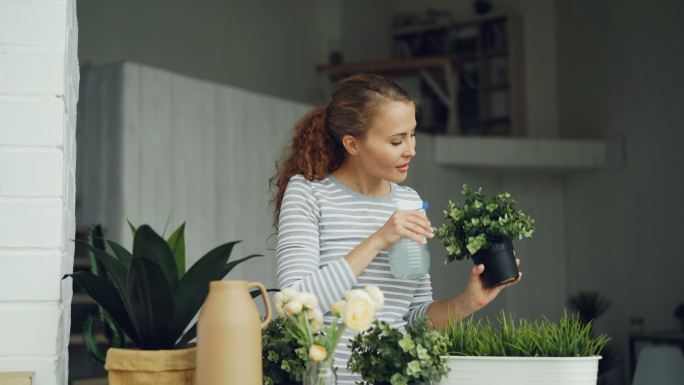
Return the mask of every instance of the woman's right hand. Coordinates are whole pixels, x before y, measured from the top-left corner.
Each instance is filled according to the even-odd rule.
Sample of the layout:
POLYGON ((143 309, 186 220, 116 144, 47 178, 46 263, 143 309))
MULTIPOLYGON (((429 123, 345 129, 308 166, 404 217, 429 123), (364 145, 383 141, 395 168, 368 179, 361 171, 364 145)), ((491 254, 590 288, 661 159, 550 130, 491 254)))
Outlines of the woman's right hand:
POLYGON ((411 239, 421 244, 425 244, 425 237, 430 238, 434 238, 434 233, 430 222, 425 214, 416 210, 396 210, 393 214, 382 227, 375 232, 371 237, 375 238, 381 250, 388 248, 396 243, 403 237, 411 239))

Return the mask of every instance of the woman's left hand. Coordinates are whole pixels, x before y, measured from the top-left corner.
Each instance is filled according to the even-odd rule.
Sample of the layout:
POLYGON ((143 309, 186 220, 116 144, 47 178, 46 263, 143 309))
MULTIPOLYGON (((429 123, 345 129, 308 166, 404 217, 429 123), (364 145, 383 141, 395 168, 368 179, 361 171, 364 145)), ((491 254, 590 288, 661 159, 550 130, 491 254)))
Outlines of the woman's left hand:
MULTIPOLYGON (((471 270, 471 275, 463 294, 467 296, 471 301, 481 308, 485 306, 496 298, 497 295, 504 289, 520 282, 522 278, 522 272, 520 272, 518 278, 506 284, 492 288, 486 287, 480 275, 484 272, 485 268, 483 264, 475 265, 471 270)), ((516 265, 520 267, 520 259, 516 257, 516 265)))

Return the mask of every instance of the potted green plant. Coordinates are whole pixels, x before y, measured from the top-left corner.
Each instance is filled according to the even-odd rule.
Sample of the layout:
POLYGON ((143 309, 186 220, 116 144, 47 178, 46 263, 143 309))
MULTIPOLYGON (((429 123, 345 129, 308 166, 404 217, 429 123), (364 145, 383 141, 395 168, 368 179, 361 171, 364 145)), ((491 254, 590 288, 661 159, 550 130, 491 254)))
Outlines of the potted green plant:
POLYGON ((146 224, 136 229, 131 225, 134 236, 132 252, 115 242, 102 238, 95 244, 81 242, 95 255, 101 273, 97 275, 87 271, 80 271, 65 275, 62 279, 70 277, 104 310, 115 326, 121 330, 126 337, 122 348, 108 348, 104 366, 108 371, 108 381, 109 385, 157 383, 189 384, 193 382, 195 366, 195 347, 188 343, 196 336, 196 324, 188 328, 208 294, 209 282, 222 279, 236 266, 249 259, 260 256, 255 254, 228 263, 233 247, 240 241, 229 242, 215 248, 202 257, 186 272, 184 230, 183 224, 166 240, 146 224))
POLYGON ((439 227, 435 233, 436 237, 441 240, 447 251, 445 258, 445 263, 471 257, 475 264, 485 264, 485 269, 482 277, 486 286, 492 287, 504 284, 517 278, 519 274, 515 260, 512 240, 532 237, 534 230, 534 220, 516 207, 517 203, 507 191, 486 198, 481 187, 475 192, 464 183, 462 193, 464 200, 463 206, 449 200, 447 210, 442 211, 447 222, 439 227))
POLYGON ((544 318, 530 322, 524 319, 517 319, 512 315, 506 315, 502 310, 496 325, 487 319, 475 322, 472 316, 464 320, 450 321, 441 332, 448 338, 449 365, 451 370, 448 376, 438 384, 443 385, 480 385, 498 383, 510 383, 536 385, 595 385, 597 381, 598 363, 601 358, 600 353, 610 339, 605 335, 593 337, 591 331, 591 324, 584 324, 577 315, 568 316, 566 312, 557 323, 544 318))
POLYGON ((382 385, 433 384, 446 376, 449 370, 446 357, 448 340, 445 335, 430 328, 428 317, 422 317, 411 324, 407 325, 404 332, 392 327, 387 322, 375 320, 371 328, 353 338, 350 342, 352 353, 347 366, 352 372, 359 373, 362 377, 361 385, 382 385))

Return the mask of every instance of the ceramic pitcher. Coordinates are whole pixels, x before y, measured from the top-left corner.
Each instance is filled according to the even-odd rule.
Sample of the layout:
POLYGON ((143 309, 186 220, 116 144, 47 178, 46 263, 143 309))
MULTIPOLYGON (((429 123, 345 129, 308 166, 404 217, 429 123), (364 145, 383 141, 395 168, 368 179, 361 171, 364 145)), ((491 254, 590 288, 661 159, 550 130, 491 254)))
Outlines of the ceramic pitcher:
POLYGON ((261 283, 236 280, 210 281, 210 289, 199 315, 197 334, 197 360, 195 385, 263 385, 262 362, 262 343, 261 330, 269 323, 271 316, 270 303, 266 289, 261 283), (250 294, 250 288, 258 288, 264 301, 266 313, 263 321, 250 294))

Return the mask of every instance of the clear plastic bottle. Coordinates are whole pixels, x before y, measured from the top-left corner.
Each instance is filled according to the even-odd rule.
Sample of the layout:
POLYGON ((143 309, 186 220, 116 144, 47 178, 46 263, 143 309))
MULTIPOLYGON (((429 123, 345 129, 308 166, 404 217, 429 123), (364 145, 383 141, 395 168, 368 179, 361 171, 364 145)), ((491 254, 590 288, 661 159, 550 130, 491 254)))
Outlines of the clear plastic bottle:
MULTIPOLYGON (((402 237, 399 242, 390 247, 388 251, 390 268, 392 273, 396 278, 409 279, 418 279, 429 272, 430 261, 430 257, 427 244, 421 244, 409 238, 402 237)), ((398 209, 403 210, 417 210, 424 213, 428 206, 428 202, 422 202, 421 206, 417 207, 416 203, 411 201, 399 201, 397 205, 398 209)))

